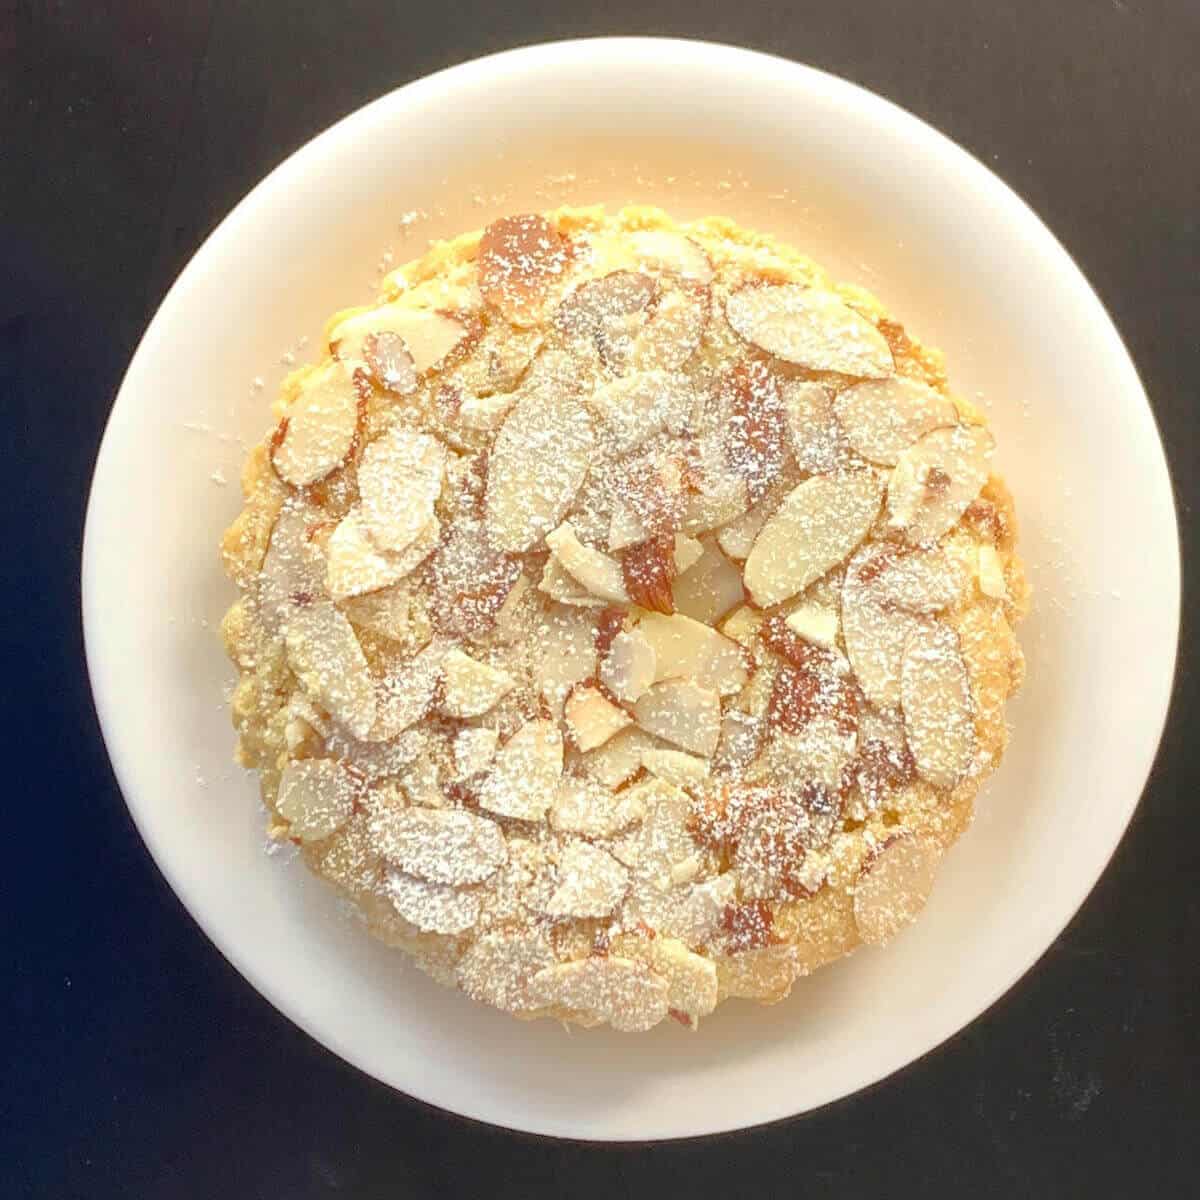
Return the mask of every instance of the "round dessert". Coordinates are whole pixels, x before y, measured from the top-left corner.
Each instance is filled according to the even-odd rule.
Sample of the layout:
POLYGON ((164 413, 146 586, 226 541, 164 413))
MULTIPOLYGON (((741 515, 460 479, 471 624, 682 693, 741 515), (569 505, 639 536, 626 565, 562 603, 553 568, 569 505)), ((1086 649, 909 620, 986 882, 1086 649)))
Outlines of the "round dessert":
POLYGON ((778 1001, 800 977, 866 943, 883 943, 924 906, 940 856, 970 822, 975 794, 1008 740, 1003 707, 1024 672, 1012 626, 1028 606, 1009 494, 989 469, 994 443, 979 412, 949 390, 941 355, 920 345, 863 290, 837 284, 793 249, 716 217, 679 225, 657 210, 584 208, 509 217, 445 244, 392 274, 375 306, 339 312, 327 326, 327 355, 284 381, 274 431, 248 458, 244 510, 224 538, 224 563, 242 593, 223 621, 223 638, 241 676, 232 701, 240 762, 259 771, 272 836, 294 841, 311 868, 350 897, 373 932, 442 981, 509 1013, 640 1032, 671 1016, 690 1029, 729 996, 778 1001))

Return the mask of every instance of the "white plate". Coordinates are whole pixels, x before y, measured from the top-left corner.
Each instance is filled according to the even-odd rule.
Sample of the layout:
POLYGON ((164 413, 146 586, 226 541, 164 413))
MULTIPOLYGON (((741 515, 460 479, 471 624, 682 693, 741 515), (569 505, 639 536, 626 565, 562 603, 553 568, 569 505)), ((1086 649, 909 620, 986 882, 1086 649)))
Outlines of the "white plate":
POLYGON ((171 290, 140 345, 114 407, 94 477, 83 560, 83 608, 89 666, 107 745, 136 823, 164 874, 211 939, 264 995, 323 1044, 377 1078, 435 1105, 512 1128, 591 1139, 647 1139, 711 1133, 801 1113, 891 1074, 963 1027, 1011 986, 1046 949, 1091 889, 1130 819, 1156 750, 1171 683, 1180 603, 1177 532, 1164 456, 1138 377, 1108 317, 1071 259, 1024 204, 979 163, 915 118, 857 87, 805 67, 731 48, 675 41, 605 40, 533 47, 453 68, 384 97, 315 139, 260 183, 205 243, 171 290), (843 278, 867 284, 914 331, 946 350, 954 385, 985 403, 1000 441, 999 466, 1014 488, 1036 595, 1034 614, 1021 630, 1030 681, 1012 708, 1013 746, 970 831, 948 857, 924 918, 885 950, 868 950, 797 985, 789 1000, 771 1009, 733 1001, 690 1036, 671 1023, 640 1037, 520 1023, 433 985, 399 955, 371 942, 299 863, 266 858, 255 783, 229 765, 233 742, 224 699, 231 676, 217 640, 217 622, 234 593, 218 571, 216 543, 239 506, 236 482, 244 447, 262 435, 282 356, 337 308, 366 298, 385 249, 400 262, 421 252, 427 239, 479 226, 499 214, 575 201, 659 201, 684 218, 716 211, 799 244, 843 278))

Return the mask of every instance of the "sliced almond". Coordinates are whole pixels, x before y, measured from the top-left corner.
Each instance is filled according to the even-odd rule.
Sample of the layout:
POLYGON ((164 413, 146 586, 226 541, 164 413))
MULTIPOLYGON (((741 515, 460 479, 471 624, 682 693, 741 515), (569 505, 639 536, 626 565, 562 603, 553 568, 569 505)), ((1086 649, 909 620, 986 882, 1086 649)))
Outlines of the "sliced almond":
POLYGON ((716 765, 722 770, 738 772, 745 770, 759 754, 765 731, 765 723, 760 717, 734 709, 726 712, 722 720, 721 733, 716 758, 716 765))
POLYGON ((745 564, 745 585, 758 606, 769 607, 803 590, 848 556, 867 534, 878 512, 884 483, 874 471, 860 470, 811 477, 792 490, 774 516, 764 525, 745 564))
POLYGON ((328 710, 358 738, 368 737, 376 717, 375 689, 366 658, 349 622, 331 603, 317 603, 296 611, 289 622, 286 635, 287 662, 309 697, 328 710))
POLYGON ((783 360, 812 369, 866 378, 886 378, 894 373, 894 362, 886 340, 873 325, 833 293, 792 284, 743 287, 731 295, 726 304, 726 316, 734 330, 748 342, 783 360))
POLYGON ((556 714, 561 712, 567 695, 574 686, 596 674, 595 619, 587 613, 559 609, 537 628, 531 642, 533 675, 542 696, 556 714))
POLYGON ((717 531, 717 543, 723 553, 733 559, 744 560, 749 554, 757 537, 769 515, 769 510, 760 503, 717 531))
POLYGON ((722 632, 729 638, 747 649, 756 641, 764 619, 762 612, 744 604, 729 615, 722 626, 722 632))
POLYGON ((328 837, 349 820, 353 812, 357 785, 352 775, 334 759, 309 759, 287 763, 281 776, 275 809, 289 823, 289 835, 305 842, 316 841, 328 837))
POLYGON ((651 268, 707 284, 712 279, 713 271, 709 257, 699 244, 683 235, 672 231, 658 230, 637 230, 626 235, 628 243, 637 259, 651 268))
POLYGON ((934 542, 954 526, 987 481, 995 439, 984 427, 973 425, 958 425, 951 428, 938 429, 926 435, 899 455, 888 485, 889 524, 902 531, 907 541, 916 544, 934 542))
POLYGON ((480 786, 478 796, 480 807, 500 815, 527 820, 540 820, 554 801, 562 774, 563 762, 563 738, 553 721, 539 718, 526 723, 498 750, 492 768, 480 786))
POLYGON ((719 693, 684 679, 669 679, 654 685, 635 705, 635 719, 642 729, 686 750, 710 757, 716 748, 720 733, 721 714, 719 693))
POLYGON ((591 778, 609 788, 619 788, 633 778, 641 769, 641 756, 644 749, 653 744, 653 740, 639 728, 627 728, 601 747, 582 756, 581 763, 584 772, 591 778))
POLYGON ((491 820, 463 810, 414 808, 383 808, 370 818, 370 834, 383 857, 409 874, 434 882, 459 885, 479 882, 489 878, 507 859, 508 853, 500 827, 491 820))
POLYGON ((552 556, 547 560, 537 587, 549 597, 561 604, 573 607, 600 609, 607 603, 605 599, 587 591, 563 566, 560 560, 552 556))
POLYGON ((358 469, 361 522, 379 550, 402 552, 434 516, 434 503, 440 493, 445 472, 445 450, 436 439, 405 426, 393 427, 367 446, 358 469))
POLYGON ((610 955, 604 957, 595 956, 545 968, 533 977, 530 986, 532 996, 541 1004, 583 1013, 609 1024, 617 1031, 638 1032, 651 1028, 668 1015, 668 983, 642 962, 610 955))
POLYGON ((687 499, 681 527, 682 531, 694 536, 724 526, 737 519, 751 508, 750 493, 745 479, 729 465, 725 456, 723 435, 709 432, 695 441, 694 476, 695 490, 687 499))
POLYGON ((800 469, 809 473, 826 474, 836 469, 842 456, 843 435, 835 414, 833 393, 825 386, 814 381, 788 380, 781 387, 793 455, 800 469))
POLYGON ((658 286, 652 278, 640 272, 622 269, 587 281, 566 296, 554 314, 554 326, 572 342, 573 350, 589 355, 594 351, 607 369, 623 375, 630 364, 637 335, 646 323, 648 312, 658 294, 658 286))
POLYGON ((651 537, 651 531, 638 515, 627 505, 619 501, 614 504, 609 526, 608 545, 610 551, 615 552, 645 541, 651 537))
POLYGON ((709 760, 680 751, 655 747, 646 749, 642 755, 642 765, 654 776, 678 787, 684 787, 702 782, 708 778, 710 771, 709 760))
POLYGON ((379 682, 376 689, 376 720, 368 736, 369 741, 390 741, 428 714, 442 673, 445 654, 445 644, 435 640, 415 656, 390 670, 379 682))
POLYGON ((874 544, 864 548, 851 560, 842 589, 841 627, 846 650, 860 687, 871 702, 886 710, 894 708, 900 703, 900 678, 905 648, 918 623, 917 618, 902 610, 881 603, 874 585, 893 553, 888 546, 874 544))
POLYGON ((573 690, 564 705, 564 720, 576 746, 582 752, 592 750, 604 744, 623 729, 632 723, 632 719, 622 708, 612 703, 595 685, 587 685, 573 690))
POLYGON ((646 937, 623 935, 613 943, 613 952, 645 962, 656 973, 668 981, 668 1004, 672 1011, 696 1018, 711 1013, 717 1005, 718 987, 716 967, 711 960, 690 950, 684 942, 669 936, 646 937))
POLYGON ((379 358, 379 337, 390 334, 400 338, 417 374, 422 375, 440 366, 469 333, 467 323, 451 314, 431 309, 414 308, 405 304, 390 304, 353 315, 335 326, 330 333, 330 348, 342 362, 348 365, 366 364, 371 369, 371 357, 379 358))
POLYGON ((730 467, 745 480, 751 502, 758 502, 768 492, 778 477, 786 460, 788 447, 787 425, 784 407, 777 380, 764 363, 752 360, 736 364, 722 379, 720 386, 728 397, 728 415, 723 432, 725 454, 730 467))
POLYGON ((695 397, 690 385, 683 377, 660 370, 646 370, 632 373, 603 384, 585 398, 586 407, 597 417, 599 435, 605 445, 614 455, 621 456, 628 454, 665 429, 674 434, 682 433, 695 402, 695 397))
POLYGON ((489 458, 486 498, 486 524, 491 539, 500 551, 525 552, 558 525, 587 474, 594 439, 591 419, 583 408, 550 382, 529 391, 512 409, 499 432, 489 458))
POLYGON ((881 946, 913 920, 924 907, 932 890, 939 854, 936 844, 922 837, 904 834, 891 838, 869 859, 855 888, 853 908, 855 924, 862 941, 881 946))
POLYGON ((499 219, 485 229, 480 242, 478 259, 479 287, 484 299, 513 324, 524 326, 536 324, 540 320, 546 304, 562 281, 574 256, 572 243, 539 214, 523 214, 499 219))
POLYGON ((690 830, 692 802, 686 792, 674 785, 660 779, 650 779, 629 789, 627 794, 637 799, 647 813, 637 834, 636 864, 639 876, 661 890, 670 887, 673 872, 682 864, 695 857, 698 848, 690 830))
POLYGON ((505 1011, 518 1012, 537 1007, 529 987, 532 976, 555 963, 553 952, 544 935, 531 931, 518 933, 502 932, 485 933, 470 946, 457 965, 457 982, 466 994, 475 1000, 490 1004, 505 1011))
POLYGON ((901 375, 884 380, 870 380, 851 387, 839 393, 834 403, 837 419, 851 446, 866 459, 885 465, 895 465, 899 455, 921 437, 935 429, 955 425, 958 411, 950 400, 927 385, 901 375))
POLYGON ((885 557, 872 590, 881 603, 898 607, 917 614, 932 614, 954 605, 962 598, 968 582, 964 568, 941 547, 922 547, 885 557))
POLYGON ((427 881, 391 868, 384 877, 384 890, 395 908, 405 920, 425 932, 451 935, 464 932, 475 925, 480 915, 481 903, 478 893, 464 891, 449 884, 427 881))
POLYGON ((674 612, 672 584, 677 572, 674 536, 663 535, 648 540, 626 550, 621 561, 622 576, 627 599, 643 608, 666 614, 674 612))
POLYGON ((744 653, 740 646, 711 627, 681 614, 670 616, 648 613, 641 618, 636 628, 638 632, 654 649, 656 665, 656 681, 684 678, 724 695, 731 695, 741 690, 748 677, 744 653))
POLYGON ((458 648, 453 648, 446 654, 443 664, 443 680, 444 688, 441 708, 446 715, 456 718, 468 718, 478 716, 490 709, 513 688, 515 680, 508 673, 472 658, 458 648))
POLYGON ((995 599, 1003 600, 1007 598, 1007 588, 1003 562, 995 547, 982 543, 978 548, 978 578, 980 589, 985 595, 995 599))
POLYGON ((946 625, 930 622, 918 627, 911 636, 905 650, 901 675, 900 695, 907 740, 919 773, 935 787, 953 788, 972 764, 977 746, 969 678, 956 633, 946 625))
POLYGON ((629 878, 627 869, 607 852, 584 841, 573 841, 567 845, 559 856, 557 867, 558 883, 545 908, 550 916, 599 917, 608 915, 620 902, 628 888, 629 878))
POLYGON ((613 793, 597 780, 564 777, 549 817, 551 827, 560 832, 571 833, 590 838, 612 837, 642 819, 646 813, 642 799, 630 792, 613 793))
POLYGON ((294 486, 303 487, 322 479, 342 464, 351 449, 357 428, 359 403, 358 394, 353 380, 341 364, 334 362, 319 368, 307 377, 297 398, 287 411, 277 444, 273 444, 272 461, 279 478, 294 486))
POLYGON ((460 404, 457 415, 457 423, 468 429, 479 431, 489 431, 499 428, 518 398, 514 392, 497 392, 485 396, 465 395, 460 404))
POLYGON ((460 779, 468 778, 486 769, 493 760, 498 744, 498 734, 496 730, 484 727, 462 728, 455 737, 454 746, 454 757, 456 770, 460 779))
POLYGON ((704 546, 696 539, 684 534, 676 533, 674 537, 674 545, 673 556, 676 573, 681 576, 690 570, 700 559, 704 554, 704 546))
POLYGON ((415 392, 419 385, 419 375, 413 358, 403 338, 397 332, 385 330, 379 333, 368 334, 363 343, 363 354, 368 371, 384 390, 396 395, 409 395, 415 392))
POLYGON ((269 632, 273 633, 284 627, 295 610, 325 597, 324 569, 319 548, 308 539, 310 525, 319 517, 317 511, 308 505, 290 500, 283 505, 272 529, 257 582, 257 610, 269 632))
POLYGON ((565 522, 546 536, 546 544, 563 568, 589 593, 612 602, 629 602, 630 596, 625 584, 621 564, 601 551, 581 543, 569 521, 565 522))
POLYGON ((331 596, 338 601, 368 594, 390 586, 412 573, 436 548, 440 539, 441 527, 437 517, 431 515, 426 524, 400 553, 390 553, 379 550, 364 529, 360 512, 356 507, 343 518, 330 536, 327 548, 327 564, 326 585, 331 596))
POLYGON ((785 624, 796 636, 809 643, 831 650, 836 649, 839 626, 839 614, 836 608, 814 604, 800 604, 785 619, 785 624))
POLYGON ((708 625, 716 624, 729 612, 743 602, 745 596, 741 574, 712 541, 706 540, 701 543, 702 553, 698 560, 680 574, 672 583, 673 606, 678 613, 708 625))
POLYGON ((618 700, 629 703, 636 702, 649 688, 656 679, 656 656, 654 647, 640 631, 634 630, 617 632, 600 667, 600 680, 618 700))
POLYGON ((670 291, 657 304, 634 339, 630 357, 631 366, 637 371, 654 370, 677 371, 688 363, 699 348, 710 320, 712 303, 708 286, 692 286, 670 291))

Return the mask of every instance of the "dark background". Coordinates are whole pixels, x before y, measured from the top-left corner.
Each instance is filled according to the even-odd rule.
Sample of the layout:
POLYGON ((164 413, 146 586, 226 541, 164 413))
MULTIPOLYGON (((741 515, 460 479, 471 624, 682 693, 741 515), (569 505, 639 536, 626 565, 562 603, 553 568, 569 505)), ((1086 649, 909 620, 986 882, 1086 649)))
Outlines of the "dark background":
POLYGON ((84 500, 95 449, 123 369, 164 291, 206 234, 255 181, 312 135, 381 92, 441 67, 507 46, 552 38, 622 32, 684 35, 739 43, 802 60, 865 84, 934 123, 1012 183, 1058 234, 1101 293, 1137 360, 1172 459, 1186 550, 1196 550, 1200 266, 1200 4, 1195 0, 878 0, 714 4, 711 0, 577 6, 528 0, 500 4, 66 0, 52 4, 0 2, 0 434, 3 457, 0 729, 5 761, 0 806, 0 1197, 183 1198, 670 1196, 1182 1197, 1198 1194, 1200 794, 1195 739, 1194 622, 1186 619, 1173 716, 1138 816, 1094 895, 1038 967, 985 1017, 897 1078, 809 1117, 701 1143, 598 1149, 507 1134, 431 1111, 354 1072, 279 1017, 210 947, 160 878, 127 817, 98 736, 82 663, 77 580, 84 500))

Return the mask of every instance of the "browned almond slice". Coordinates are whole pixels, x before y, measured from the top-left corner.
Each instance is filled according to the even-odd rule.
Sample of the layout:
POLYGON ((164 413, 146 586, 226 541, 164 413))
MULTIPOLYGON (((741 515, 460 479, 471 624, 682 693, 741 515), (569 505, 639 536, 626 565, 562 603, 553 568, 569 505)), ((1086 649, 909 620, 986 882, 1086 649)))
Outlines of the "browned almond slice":
POLYGON ((409 395, 416 391, 419 385, 419 376, 414 360, 401 336, 392 330, 368 335, 364 341, 363 350, 364 358, 370 374, 383 389, 396 395, 409 395))
POLYGON ((598 433, 605 446, 618 456, 628 454, 665 429, 673 433, 681 433, 695 403, 694 392, 686 379, 660 370, 646 370, 622 376, 598 387, 583 401, 599 422, 598 433))
POLYGON ((310 526, 320 519, 318 511, 306 505, 292 501, 284 504, 272 530, 257 583, 258 595, 258 612, 269 631, 273 633, 286 623, 290 614, 295 608, 325 598, 324 568, 319 549, 309 539, 310 526))
POLYGON ((286 641, 288 663, 308 696, 328 710, 356 736, 362 738, 368 736, 376 716, 375 688, 366 659, 348 620, 331 603, 321 602, 296 610, 288 623, 286 641))
POLYGON ((905 646, 917 626, 917 619, 907 612, 882 605, 874 587, 893 554, 891 547, 875 544, 864 548, 851 560, 842 589, 841 627, 846 650, 860 687, 871 702, 885 709, 895 708, 900 703, 900 678, 905 646))
POLYGON ((459 961, 457 968, 457 982, 466 994, 475 1000, 490 1004, 505 1011, 521 1012, 538 1006, 530 991, 530 979, 541 970, 554 964, 554 954, 544 935, 536 932, 498 932, 484 934, 474 942, 459 961))
POLYGON ((688 496, 681 526, 683 532, 695 536, 728 524, 751 509, 750 493, 745 479, 729 465, 725 457, 723 433, 710 433, 702 436, 695 442, 695 491, 688 496))
POLYGON ((995 439, 983 426, 960 425, 930 432, 899 455, 888 485, 889 524, 901 530, 910 543, 918 544, 934 542, 954 526, 987 481, 995 439))
POLYGON ((617 1031, 638 1032, 651 1028, 668 1015, 668 983, 642 962, 610 955, 604 957, 595 956, 545 968, 534 976, 530 985, 531 994, 539 1004, 580 1012, 609 1024, 617 1031))
POLYGON ((480 896, 476 893, 462 890, 449 884, 428 881, 391 868, 385 873, 384 890, 398 913, 413 925, 426 932, 450 935, 461 933, 473 927, 478 920, 481 908, 480 896))
POLYGON ((612 602, 628 602, 630 598, 624 579, 621 563, 593 547, 583 545, 569 522, 565 522, 546 536, 546 543, 555 558, 580 586, 593 595, 612 602))
POLYGON ((493 760, 498 744, 498 734, 496 730, 485 727, 469 727, 460 730, 454 740, 454 757, 457 774, 460 779, 466 779, 486 769, 493 760))
POLYGON ((928 839, 903 833, 887 841, 868 861, 856 886, 853 903, 855 924, 862 941, 881 946, 913 920, 924 907, 932 889, 939 855, 937 846, 928 839))
POLYGON ((554 314, 555 327, 586 354, 591 347, 609 369, 621 374, 627 369, 632 356, 636 339, 658 294, 658 286, 648 275, 628 270, 619 270, 586 282, 566 296, 554 314))
POLYGON ((486 527, 491 540, 499 550, 518 553, 527 551, 558 525, 586 477, 594 441, 591 419, 578 403, 548 383, 532 388, 514 407, 503 424, 489 457, 486 498, 486 527))
POLYGON ((766 608, 802 591, 849 555, 865 537, 878 512, 883 490, 882 480, 874 471, 864 470, 814 476, 793 488, 773 517, 763 527, 746 562, 744 576, 745 586, 757 604, 766 608))
POLYGON ((684 749, 707 757, 712 755, 719 739, 721 719, 720 698, 717 692, 685 679, 670 679, 653 685, 635 705, 635 719, 642 729, 684 749))
POLYGON ((430 555, 438 545, 441 527, 437 517, 431 515, 424 526, 401 552, 389 553, 378 548, 364 529, 360 511, 357 507, 345 516, 331 534, 327 547, 327 567, 325 584, 334 600, 342 600, 367 594, 389 586, 406 577, 430 555))
POLYGON ((894 373, 894 363, 887 342, 874 325, 848 306, 837 294, 793 284, 766 286, 748 285, 731 294, 726 304, 726 316, 734 330, 749 343, 783 360, 812 369, 865 378, 886 378, 894 373))
POLYGON ((541 820, 554 801, 562 774, 563 762, 563 738, 553 720, 537 719, 526 723, 498 750, 492 767, 479 789, 479 803, 482 808, 500 815, 527 820, 541 820))
POLYGON ((497 220, 486 228, 480 241, 478 261, 480 291, 485 300, 513 324, 524 326, 536 324, 540 319, 546 304, 562 281, 574 256, 573 244, 539 214, 523 214, 497 220))
POLYGON ((641 820, 645 814, 645 807, 640 798, 627 792, 615 794, 597 780, 564 777, 549 817, 552 828, 560 832, 577 834, 588 838, 611 837, 641 820))
POLYGON ((334 362, 319 368, 307 377, 298 396, 286 413, 281 435, 273 446, 272 460, 277 473, 284 482, 300 487, 309 485, 324 477, 342 464, 353 444, 358 422, 358 395, 353 380, 341 364, 334 362))
POLYGON ((676 574, 676 566, 673 535, 663 535, 648 540, 625 551, 622 557, 621 565, 626 598, 641 607, 668 615, 674 611, 672 584, 676 574))
POLYGON ((935 787, 952 788, 971 766, 977 747, 973 706, 968 673, 961 651, 958 635, 946 625, 930 622, 918 626, 906 645, 901 675, 901 703, 907 740, 919 773, 935 787))
POLYGON ((894 465, 899 455, 921 437, 935 429, 952 426, 957 422, 957 410, 950 400, 927 385, 903 376, 895 376, 889 379, 865 381, 839 393, 834 403, 837 419, 853 448, 866 459, 885 465, 894 465))
POLYGON ((627 234, 628 243, 637 259, 653 269, 706 283, 712 280, 713 270, 708 255, 698 243, 683 235, 672 231, 640 230, 627 234))
POLYGON ((656 653, 653 645, 638 629, 617 632, 600 667, 600 680, 618 700, 629 703, 636 702, 656 680, 656 653))
POLYGON ((422 375, 440 366, 469 334, 467 322, 451 314, 431 309, 414 308, 399 304, 390 304, 353 315, 335 326, 330 334, 330 349, 347 365, 365 364, 384 387, 389 386, 386 378, 376 368, 398 371, 394 377, 402 386, 406 384, 401 356, 389 352, 390 337, 399 337, 417 375, 422 375), (382 354, 379 338, 384 338, 382 354))
POLYGON ((288 763, 282 774, 275 806, 278 812, 289 824, 289 834, 305 842, 321 840, 331 835, 349 819, 353 812, 357 785, 354 777, 334 759, 309 759, 288 763))
POLYGON ((725 454, 730 467, 745 480, 751 502, 755 503, 765 495, 781 472, 787 455, 787 425, 782 397, 775 377, 762 362, 750 361, 736 364, 721 381, 720 387, 728 397, 728 418, 723 432, 725 454))
POLYGON ((382 550, 402 552, 427 525, 434 513, 434 503, 440 493, 445 473, 446 451, 436 439, 405 426, 395 426, 367 446, 358 469, 361 521, 374 543, 382 550))
POLYGON ((701 545, 703 551, 699 559, 672 582, 672 593, 676 612, 711 626, 723 619, 725 615, 742 603, 745 597, 741 574, 713 542, 706 540, 701 545))
POLYGON ((508 673, 472 658, 458 648, 453 648, 446 655, 443 662, 443 697, 441 703, 442 711, 453 718, 468 718, 478 716, 490 709, 514 687, 514 680, 508 673))
POLYGON ((835 414, 833 394, 829 388, 817 382, 796 380, 787 380, 781 386, 793 456, 801 470, 811 473, 829 473, 837 467, 842 456, 843 436, 835 414))
POLYGON ((628 870, 607 852, 584 841, 571 841, 560 854, 557 865, 557 885, 546 906, 546 911, 550 916, 595 917, 607 916, 620 902, 629 885, 628 870))
POLYGON ((723 695, 735 694, 745 685, 748 675, 745 653, 740 646, 711 627, 681 614, 666 616, 655 613, 646 613, 639 622, 635 629, 653 648, 655 656, 655 681, 683 678, 693 681, 703 688, 710 688, 723 695))
POLYGON ((610 701, 599 688, 591 684, 573 689, 564 706, 564 720, 576 746, 582 752, 592 750, 602 745, 633 722, 631 717, 621 708, 610 701))
POLYGON ((462 810, 414 808, 382 808, 370 818, 371 835, 382 856, 408 873, 433 882, 458 885, 480 882, 490 877, 509 857, 500 827, 491 820, 462 810))
POLYGON ((708 287, 692 286, 667 292, 650 314, 641 330, 634 338, 630 356, 631 367, 640 371, 655 369, 676 371, 688 363, 700 346, 711 316, 711 295, 708 287))

